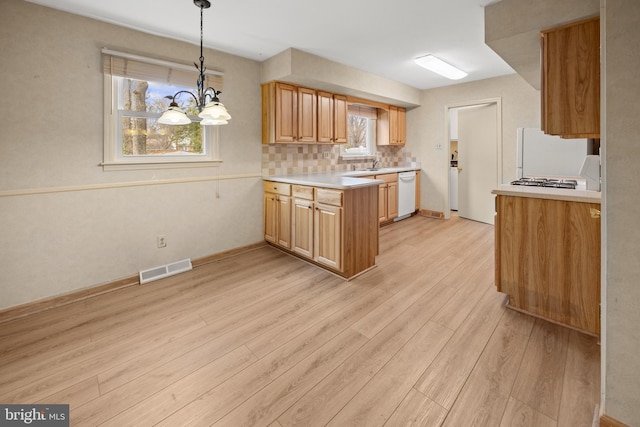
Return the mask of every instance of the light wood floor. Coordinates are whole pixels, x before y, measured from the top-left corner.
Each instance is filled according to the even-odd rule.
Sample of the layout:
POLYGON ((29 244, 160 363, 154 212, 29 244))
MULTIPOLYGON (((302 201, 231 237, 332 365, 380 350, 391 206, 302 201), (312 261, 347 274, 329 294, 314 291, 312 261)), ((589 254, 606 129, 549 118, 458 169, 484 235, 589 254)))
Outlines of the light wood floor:
POLYGON ((183 426, 187 425, 350 426, 591 426, 599 395, 599 346, 594 338, 505 309, 506 296, 494 290, 493 226, 455 218, 445 221, 416 217, 382 228, 378 267, 349 283, 268 246, 211 264, 174 277, 117 291, 0 325, 0 403, 69 403, 72 426, 183 426))

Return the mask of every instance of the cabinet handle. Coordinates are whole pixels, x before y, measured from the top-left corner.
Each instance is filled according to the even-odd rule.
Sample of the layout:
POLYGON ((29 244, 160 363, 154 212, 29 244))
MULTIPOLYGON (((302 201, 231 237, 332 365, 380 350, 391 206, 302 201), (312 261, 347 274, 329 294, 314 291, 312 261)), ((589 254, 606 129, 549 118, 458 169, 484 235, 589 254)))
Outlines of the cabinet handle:
POLYGON ((593 208, 590 208, 590 214, 591 218, 597 219, 601 217, 601 211, 597 209, 593 208))
POLYGON ((310 206, 308 206, 308 209, 314 209, 310 206))

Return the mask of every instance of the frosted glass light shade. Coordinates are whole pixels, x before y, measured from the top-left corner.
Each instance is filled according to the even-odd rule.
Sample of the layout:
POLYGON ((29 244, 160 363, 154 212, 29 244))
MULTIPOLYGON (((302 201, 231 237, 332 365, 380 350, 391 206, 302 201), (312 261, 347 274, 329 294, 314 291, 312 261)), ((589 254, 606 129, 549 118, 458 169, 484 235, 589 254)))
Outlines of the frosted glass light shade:
POLYGON ((217 123, 220 124, 226 124, 226 121, 230 120, 231 117, 222 103, 215 101, 213 101, 206 104, 205 108, 199 113, 199 117, 206 119, 211 118, 209 119, 225 121, 225 123, 217 123))
POLYGON ((172 125, 182 125, 191 123, 191 121, 182 109, 176 106, 170 106, 161 116, 157 121, 157 122, 161 124, 172 125))
POLYGON ((431 71, 450 79, 455 80, 461 79, 467 76, 467 73, 451 65, 432 55, 428 55, 420 57, 414 59, 414 62, 418 65, 431 71))
POLYGON ((228 124, 228 121, 223 119, 213 119, 209 117, 205 118, 203 118, 200 122, 200 124, 204 126, 207 125, 223 125, 228 124))

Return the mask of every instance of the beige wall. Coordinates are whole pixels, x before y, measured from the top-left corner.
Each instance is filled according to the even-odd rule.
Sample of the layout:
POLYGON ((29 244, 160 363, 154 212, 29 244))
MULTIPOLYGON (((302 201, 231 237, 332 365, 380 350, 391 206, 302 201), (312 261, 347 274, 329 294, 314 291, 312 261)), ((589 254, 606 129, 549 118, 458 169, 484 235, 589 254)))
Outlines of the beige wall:
POLYGON ((638 118, 640 114, 640 85, 637 74, 640 67, 640 3, 636 0, 602 0, 603 48, 603 111, 604 115, 602 153, 604 169, 603 190, 603 216, 605 264, 605 275, 603 290, 603 409, 606 415, 632 426, 640 426, 640 265, 638 261, 640 250, 640 229, 637 222, 640 217, 640 137, 638 133, 638 118))
POLYGON ((445 115, 447 106, 453 106, 493 98, 502 98, 502 165, 503 173, 502 182, 509 182, 515 178, 516 156, 516 127, 540 127, 540 93, 534 89, 519 76, 514 74, 506 76, 423 91, 421 106, 408 112, 407 117, 407 148, 422 164, 421 189, 421 208, 440 212, 444 212, 448 196, 449 156, 445 115), (436 144, 442 144, 443 150, 436 149, 436 144))
POLYGON ((233 116, 230 124, 220 129, 222 166, 202 168, 104 172, 98 165, 103 159, 103 79, 100 50, 104 47, 190 64, 199 57, 199 46, 155 36, 62 12, 18 0, 3 0, 0 4, 0 81, 2 128, 0 138, 0 229, 3 244, 0 248, 0 309, 104 283, 134 274, 140 270, 187 257, 195 258, 262 241, 260 90, 260 63, 211 50, 204 51, 207 65, 225 72, 223 101, 233 116), (168 244, 166 249, 156 249, 157 234, 166 234, 168 244), (149 181, 166 182, 160 185, 138 185, 149 181))

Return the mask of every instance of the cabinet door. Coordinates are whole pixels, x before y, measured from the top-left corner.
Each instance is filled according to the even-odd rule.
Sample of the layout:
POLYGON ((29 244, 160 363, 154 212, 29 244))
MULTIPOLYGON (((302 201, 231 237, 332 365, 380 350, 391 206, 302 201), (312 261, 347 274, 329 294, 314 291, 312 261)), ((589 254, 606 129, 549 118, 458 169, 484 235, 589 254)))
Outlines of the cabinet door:
POLYGON ((276 195, 271 193, 265 193, 264 198, 264 237, 266 241, 273 243, 277 243, 277 206, 276 195))
POLYGON ((316 142, 317 134, 317 106, 316 91, 312 89, 302 88, 298 88, 298 126, 297 141, 303 143, 311 143, 316 142))
POLYGON ((400 145, 404 145, 406 141, 406 110, 403 108, 398 108, 397 114, 396 135, 396 144, 400 145))
POLYGON ((542 111, 541 120, 544 133, 573 138, 600 138, 600 55, 599 17, 542 32, 542 111))
POLYGON ((297 140, 298 124, 298 109, 297 105, 298 101, 297 87, 282 83, 276 83, 275 90, 275 142, 294 142, 297 140))
POLYGON ((498 195, 497 201, 496 244, 496 284, 499 291, 509 294, 509 304, 521 310, 595 334, 600 332, 599 306, 600 300, 600 217, 592 212, 600 210, 600 205, 596 204, 498 195))
POLYGON ((337 270, 341 270, 342 222, 342 208, 334 206, 321 204, 318 203, 315 208, 314 227, 314 249, 315 255, 314 260, 319 263, 330 267, 337 270))
POLYGON ((416 171, 416 178, 415 199, 415 210, 418 211, 420 210, 420 171, 416 171))
POLYGON ((334 136, 333 143, 347 143, 348 134, 347 127, 347 117, 348 113, 347 108, 347 97, 342 95, 333 95, 334 113, 334 136))
POLYGON ((394 145, 398 144, 397 138, 398 132, 398 108, 394 106, 390 106, 389 111, 389 121, 390 141, 390 145, 394 145))
POLYGON ((388 198, 387 207, 387 220, 395 219, 398 215, 398 185, 396 181, 392 183, 388 183, 387 198, 388 198))
POLYGON ((290 197, 281 195, 276 197, 277 209, 277 244, 285 248, 290 249, 291 247, 291 210, 290 197))
POLYGON ((314 213, 313 206, 313 202, 309 200, 299 199, 294 199, 293 208, 293 221, 292 250, 299 254, 313 259, 313 236, 314 232, 313 227, 314 213))
POLYGON ((388 198, 387 196, 388 192, 388 188, 387 184, 382 184, 384 185, 379 185, 378 209, 379 222, 383 222, 387 220, 387 212, 388 198))
POLYGON ((318 91, 317 95, 318 107, 318 131, 317 140, 321 143, 333 143, 334 119, 334 103, 333 94, 326 92, 318 91))

